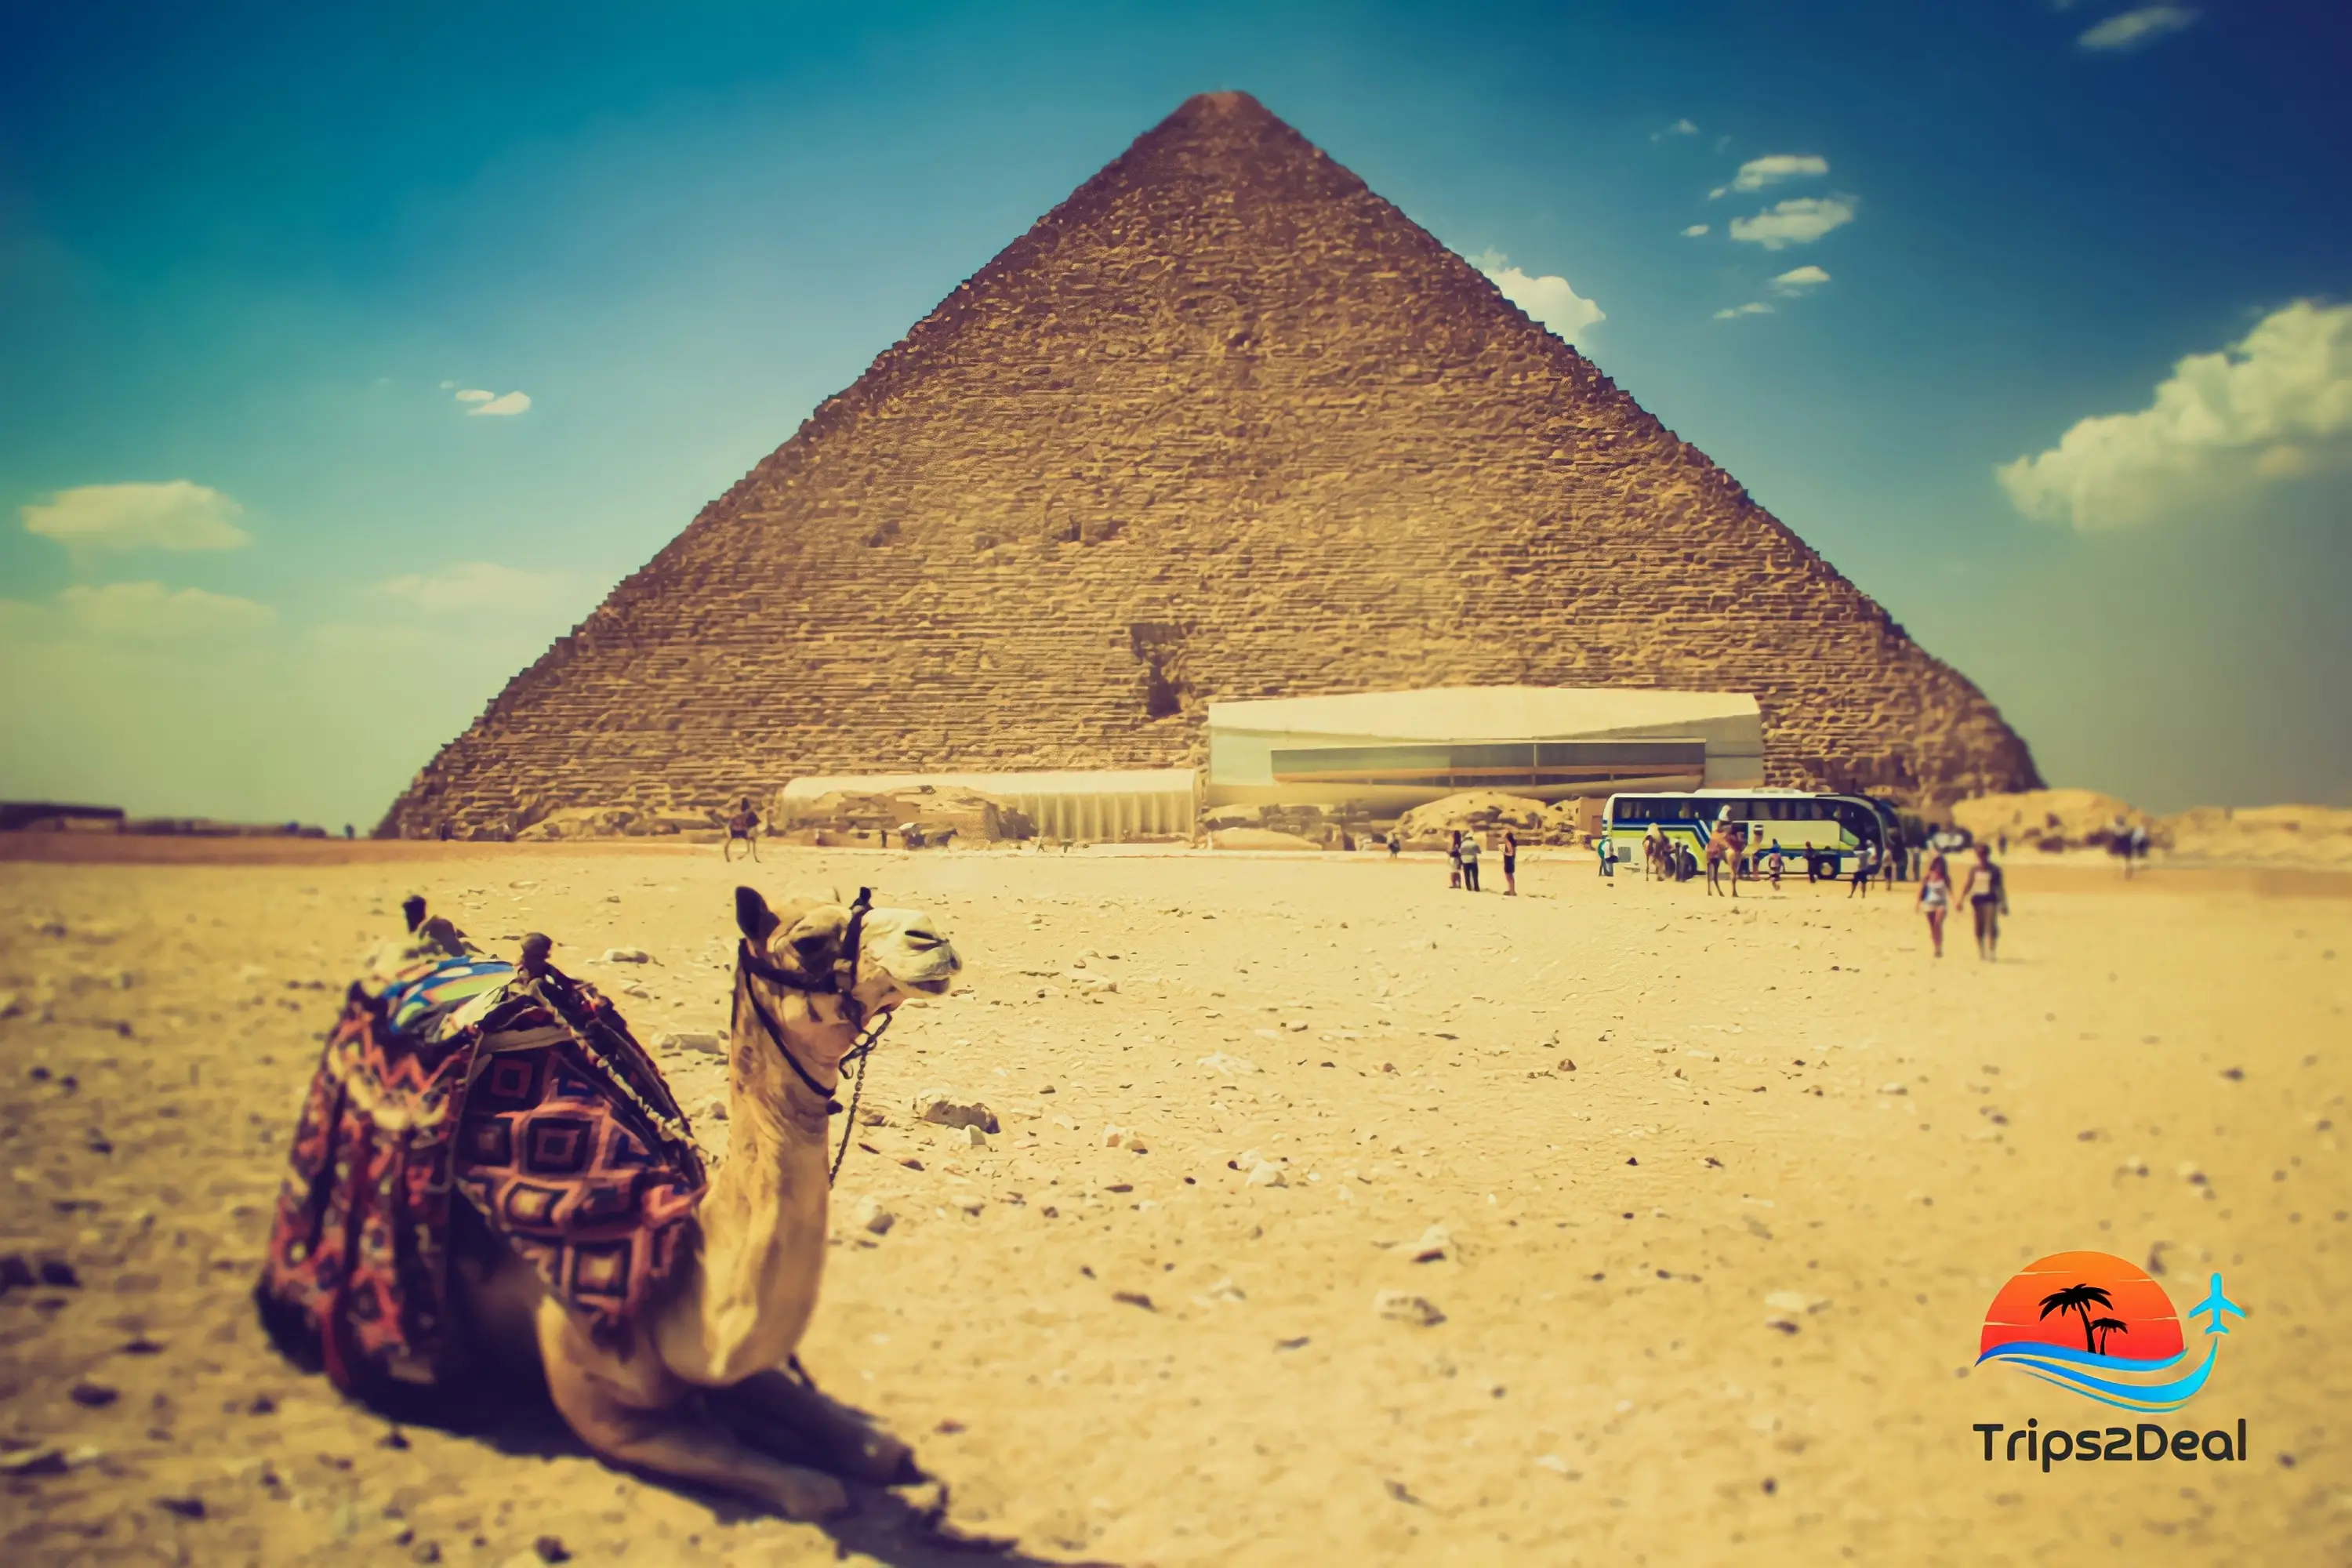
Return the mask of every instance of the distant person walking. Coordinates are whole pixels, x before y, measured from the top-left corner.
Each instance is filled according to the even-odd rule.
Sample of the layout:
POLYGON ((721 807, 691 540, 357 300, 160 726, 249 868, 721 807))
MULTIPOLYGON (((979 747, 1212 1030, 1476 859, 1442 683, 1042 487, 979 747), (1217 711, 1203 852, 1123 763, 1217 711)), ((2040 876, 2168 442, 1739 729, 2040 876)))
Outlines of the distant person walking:
POLYGON ((1963 892, 1971 909, 1979 959, 1989 962, 1996 960, 2000 916, 2007 912, 2005 874, 1993 859, 1990 847, 1981 843, 1976 846, 1976 861, 1970 866, 1963 892))
POLYGON ((1506 831, 1503 846, 1503 867, 1506 879, 1506 896, 1516 896, 1516 865, 1517 855, 1517 847, 1515 832, 1506 831))
POLYGON ((1857 852, 1856 864, 1848 897, 1866 896, 1877 868, 1878 851, 1874 843, 1865 841, 1857 852))
POLYGON ((1392 862, 1399 858, 1402 847, 1400 834, 1392 829, 1386 837, 1386 846, 1389 857, 1392 862))
POLYGON ((1930 931, 1935 958, 1942 957, 1944 926, 1950 902, 1950 891, 1948 870, 1944 856, 1937 855, 1921 879, 1917 907, 1925 915, 1930 931))
POLYGON ((758 860, 757 836, 761 819, 746 795, 740 801, 738 809, 727 821, 728 837, 722 850, 722 858, 731 862, 733 847, 740 841, 745 845, 752 860, 758 860))
POLYGON ((1598 873, 1601 877, 1613 879, 1613 868, 1615 861, 1615 847, 1612 837, 1605 834, 1596 839, 1595 846, 1598 863, 1598 873))
POLYGON ((1771 888, 1776 891, 1780 889, 1783 870, 1783 857, 1780 849, 1776 844, 1766 857, 1766 866, 1771 888))
POLYGON ((1475 893, 1481 890, 1478 877, 1478 864, 1481 849, 1476 833, 1466 833, 1462 837, 1461 852, 1463 884, 1466 889, 1475 893))
POLYGON ((1449 850, 1450 889, 1458 889, 1463 887, 1463 833, 1455 829, 1452 834, 1449 850))

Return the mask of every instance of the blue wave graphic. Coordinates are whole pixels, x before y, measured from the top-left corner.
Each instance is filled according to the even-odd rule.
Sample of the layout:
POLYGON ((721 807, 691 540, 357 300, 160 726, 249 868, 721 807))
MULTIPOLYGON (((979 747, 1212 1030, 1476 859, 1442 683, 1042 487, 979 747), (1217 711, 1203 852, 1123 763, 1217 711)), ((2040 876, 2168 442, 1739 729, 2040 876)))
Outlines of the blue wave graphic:
POLYGON ((1978 1364, 1990 1361, 2007 1362, 2039 1378, 2115 1406, 2147 1413, 2169 1412, 2182 1407, 2204 1386, 2218 1356, 2219 1341, 2209 1341, 2203 1361, 2188 1373, 2165 1381, 2152 1381, 2185 1361, 2187 1350, 2167 1358, 2146 1360, 2103 1355, 2074 1348, 2032 1342, 2015 1342, 1982 1352, 1978 1364))

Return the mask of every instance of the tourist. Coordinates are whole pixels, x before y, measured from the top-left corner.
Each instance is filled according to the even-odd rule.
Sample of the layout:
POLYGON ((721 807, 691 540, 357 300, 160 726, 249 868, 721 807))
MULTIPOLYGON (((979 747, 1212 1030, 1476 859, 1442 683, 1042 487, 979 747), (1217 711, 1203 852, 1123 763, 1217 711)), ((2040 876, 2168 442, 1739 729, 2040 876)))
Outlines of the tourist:
POLYGON ((1392 862, 1399 858, 1402 846, 1399 833, 1392 828, 1386 837, 1386 846, 1389 857, 1392 862))
POLYGON ((1480 890, 1477 866, 1481 849, 1477 835, 1474 832, 1461 835, 1460 854, 1463 887, 1475 893, 1480 890))
POLYGON ((1515 832, 1506 831, 1503 847, 1503 865, 1506 880, 1506 896, 1516 896, 1516 865, 1517 854, 1517 847, 1515 832))
POLYGON ((1975 933, 1980 959, 1989 962, 1996 959, 2000 917, 2007 912, 2004 872, 1994 861, 1990 847, 1981 842, 1976 846, 1977 859, 1970 867, 1963 893, 1972 910, 1975 933))
POLYGON ((1599 875, 1603 878, 1613 879, 1614 846, 1611 837, 1603 833, 1595 842, 1599 875))
POLYGON ((1450 877, 1449 889, 1462 889, 1464 873, 1463 858, 1463 834, 1459 829, 1452 832, 1449 854, 1450 877))
POLYGON ((1926 916, 1932 938, 1935 958, 1941 959, 1944 924, 1951 897, 1945 858, 1938 854, 1930 863, 1921 880, 1917 906, 1926 916))
POLYGON ((1771 888, 1776 891, 1780 889, 1783 869, 1783 857, 1780 847, 1776 844, 1770 849, 1765 860, 1771 888))
POLYGON ((1856 856, 1856 864, 1849 891, 1850 900, 1858 895, 1866 897, 1870 884, 1875 873, 1878 857, 1875 843, 1865 841, 1860 847, 1856 856))

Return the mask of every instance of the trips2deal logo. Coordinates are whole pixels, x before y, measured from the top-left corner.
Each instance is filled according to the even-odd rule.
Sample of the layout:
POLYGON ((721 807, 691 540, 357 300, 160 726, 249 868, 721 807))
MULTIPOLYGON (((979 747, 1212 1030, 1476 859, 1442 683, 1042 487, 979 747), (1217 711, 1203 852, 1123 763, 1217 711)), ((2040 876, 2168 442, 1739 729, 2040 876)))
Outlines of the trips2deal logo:
MULTIPOLYGON (((2223 1295, 2221 1275, 2211 1275, 2207 1295, 2188 1314, 2202 1329, 2202 1345, 2193 1352, 2184 1340, 2183 1321, 2162 1287, 2141 1268, 2110 1254, 2077 1250, 2046 1257, 2025 1267, 1999 1291, 1985 1316, 1978 1363, 2000 1363, 2084 1398, 2144 1416, 2179 1412, 2201 1392, 2215 1370, 2222 1342, 2244 1310, 2223 1295)), ((2240 1416, 2231 1427, 2170 1426, 2154 1420, 2070 1429, 2032 1417, 2018 1427, 2002 1422, 1977 1422, 1983 1460, 2037 1463, 2043 1472, 2064 1461, 2244 1461, 2247 1423, 2240 1416)))

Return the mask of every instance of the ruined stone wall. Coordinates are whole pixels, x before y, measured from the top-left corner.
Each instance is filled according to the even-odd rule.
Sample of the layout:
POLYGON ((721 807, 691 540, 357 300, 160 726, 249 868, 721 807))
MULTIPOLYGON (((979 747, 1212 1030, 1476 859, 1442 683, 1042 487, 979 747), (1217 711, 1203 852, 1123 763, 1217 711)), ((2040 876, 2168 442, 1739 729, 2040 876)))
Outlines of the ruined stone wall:
POLYGON ((2025 746, 1969 681, 1932 657, 1723 473, 1403 216, 1245 96, 1195 98, 969 280, 505 690, 393 806, 382 833, 502 833, 560 805, 719 806, 803 773, 1181 765, 1197 759, 1205 701, 1468 683, 1612 685, 1748 690, 1763 705, 1768 782, 1935 800, 2039 784, 2025 746))

